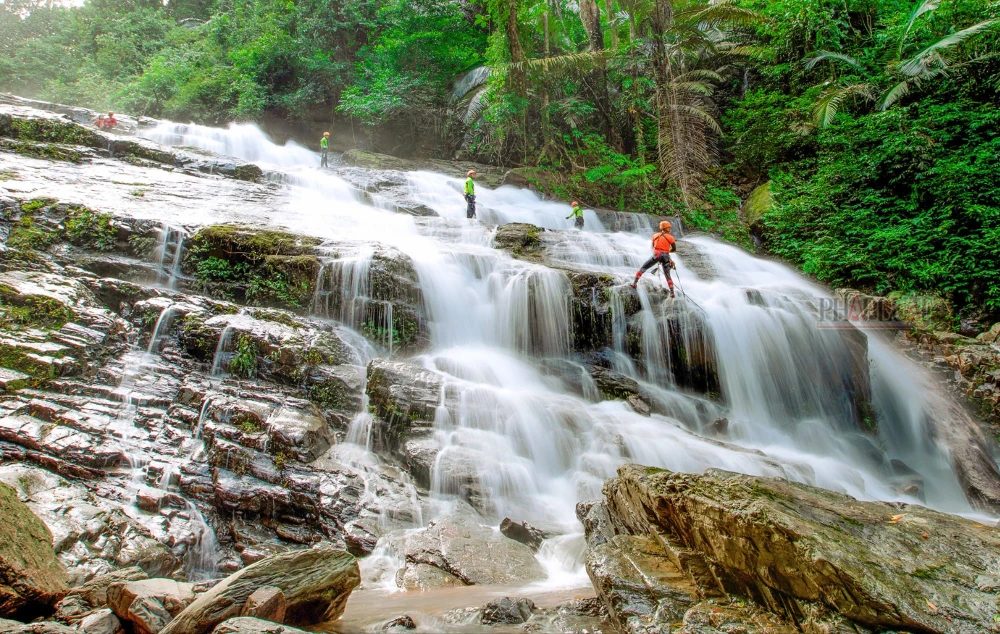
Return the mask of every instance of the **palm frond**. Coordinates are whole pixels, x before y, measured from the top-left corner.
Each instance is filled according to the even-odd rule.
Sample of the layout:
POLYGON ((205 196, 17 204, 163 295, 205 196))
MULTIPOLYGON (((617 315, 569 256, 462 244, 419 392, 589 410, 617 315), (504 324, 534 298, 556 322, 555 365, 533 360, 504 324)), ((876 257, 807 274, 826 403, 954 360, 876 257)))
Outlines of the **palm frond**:
POLYGON ((714 87, 710 84, 704 82, 690 81, 675 81, 671 83, 671 88, 674 90, 698 94, 706 96, 711 96, 714 92, 714 87))
POLYGON ((774 61, 776 54, 775 49, 770 47, 738 44, 731 42, 727 42, 722 44, 718 47, 718 51, 727 55, 743 57, 761 61, 774 61))
POLYGON ((834 61, 838 61, 860 70, 863 70, 862 65, 855 59, 847 55, 830 51, 819 51, 816 56, 808 59, 804 61, 806 69, 811 70, 819 63, 827 60, 834 61))
POLYGON ((739 6, 735 0, 720 0, 703 7, 679 13, 678 18, 690 23, 711 26, 727 25, 741 27, 747 27, 759 25, 767 22, 766 18, 758 12, 739 6))
POLYGON ((881 105, 881 110, 884 111, 886 110, 909 94, 918 81, 917 79, 908 79, 899 83, 887 92, 881 105))
POLYGON ((721 126, 713 116, 700 107, 693 105, 680 103, 682 104, 674 104, 668 107, 682 113, 686 116, 702 123, 713 132, 720 135, 722 134, 722 130, 721 126))
POLYGON ((547 73, 552 72, 563 72, 577 70, 590 70, 600 67, 613 53, 607 50, 600 50, 596 51, 586 51, 544 58, 538 58, 530 59, 524 62, 508 64, 508 68, 520 70, 542 70, 547 73))
POLYGON ((710 81, 719 83, 723 83, 725 80, 718 72, 706 69, 697 69, 688 71, 676 77, 676 81, 710 81))
POLYGON ((870 84, 855 84, 844 87, 837 86, 829 88, 822 93, 814 106, 813 112, 815 124, 821 128, 828 127, 834 120, 840 108, 845 100, 850 97, 859 97, 870 102, 874 97, 870 84))
POLYGON ((923 14, 936 10, 940 4, 940 0, 918 0, 910 16, 904 33, 900 39, 899 50, 899 55, 901 56, 904 43, 916 20, 923 14))
POLYGON ((929 67, 928 60, 933 60, 935 56, 946 50, 959 44, 965 40, 995 25, 999 20, 988 20, 948 35, 938 40, 910 59, 901 63, 898 70, 905 75, 912 77, 919 76, 926 73, 929 67))
POLYGON ((748 225, 752 225, 759 221, 772 207, 773 203, 772 186, 772 181, 769 180, 756 188, 752 191, 742 205, 741 210, 744 219, 748 225))

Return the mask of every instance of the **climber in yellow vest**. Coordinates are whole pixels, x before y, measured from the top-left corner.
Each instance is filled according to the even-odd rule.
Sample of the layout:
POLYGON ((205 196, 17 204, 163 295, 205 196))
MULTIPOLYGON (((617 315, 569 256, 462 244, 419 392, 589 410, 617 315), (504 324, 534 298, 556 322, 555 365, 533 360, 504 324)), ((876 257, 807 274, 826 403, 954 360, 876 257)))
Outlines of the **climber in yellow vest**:
POLYGON ((583 230, 584 224, 584 219, 583 212, 578 202, 579 201, 572 201, 571 205, 572 207, 570 215, 566 217, 566 219, 575 218, 575 227, 583 230))
POLYGON ((320 142, 321 150, 321 167, 328 167, 329 142, 330 132, 324 132, 320 142))
POLYGON ((467 173, 467 179, 464 188, 464 196, 467 202, 467 218, 471 219, 476 217, 475 192, 474 178, 478 173, 474 170, 469 170, 467 173))

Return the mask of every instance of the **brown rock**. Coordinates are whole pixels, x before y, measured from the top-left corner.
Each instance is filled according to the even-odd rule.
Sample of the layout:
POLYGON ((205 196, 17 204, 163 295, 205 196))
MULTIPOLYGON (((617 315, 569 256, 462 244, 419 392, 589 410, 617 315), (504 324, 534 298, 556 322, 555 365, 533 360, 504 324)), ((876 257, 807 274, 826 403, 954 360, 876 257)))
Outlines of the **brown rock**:
POLYGON ((102 608, 108 605, 108 589, 112 584, 146 579, 147 575, 140 567, 131 567, 117 570, 107 574, 97 576, 78 588, 73 588, 56 606, 56 617, 62 620, 70 620, 96 608, 102 608))
POLYGON ((286 603, 284 595, 280 589, 272 586, 265 586, 254 591, 247 599, 241 612, 241 616, 249 616, 276 622, 283 622, 286 610, 286 603))
POLYGON ((194 601, 193 584, 179 582, 169 579, 148 579, 138 581, 113 583, 108 589, 108 605, 119 618, 132 623, 133 627, 138 634, 157 634, 179 613, 194 601))

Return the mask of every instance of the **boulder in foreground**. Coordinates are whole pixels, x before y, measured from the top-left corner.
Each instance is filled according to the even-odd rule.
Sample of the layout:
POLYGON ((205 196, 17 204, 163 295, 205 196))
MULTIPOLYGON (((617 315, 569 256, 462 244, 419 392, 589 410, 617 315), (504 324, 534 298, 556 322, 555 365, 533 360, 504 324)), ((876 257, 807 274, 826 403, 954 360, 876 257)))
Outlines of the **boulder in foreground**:
MULTIPOLYGON (((591 549, 587 568, 598 592, 620 629, 629 632, 646 631, 681 620, 692 628, 709 601, 722 606, 733 599, 749 599, 773 614, 799 624, 812 624, 837 632, 864 628, 948 634, 968 634, 996 631, 999 580, 997 565, 1000 537, 995 528, 918 506, 856 501, 847 495, 781 480, 748 476, 713 470, 703 475, 681 474, 627 464, 604 487, 607 522, 587 523, 591 549)), ((753 624, 753 612, 733 616, 753 624)), ((580 506, 589 518, 596 512, 592 505, 580 506)))
POLYGON ((162 634, 203 634, 211 631, 220 622, 239 616, 249 597, 261 587, 271 586, 281 591, 285 598, 285 622, 294 625, 309 625, 334 620, 341 615, 351 592, 360 582, 360 572, 355 558, 345 551, 326 546, 307 550, 293 551, 264 559, 230 576, 199 597, 178 615, 162 630, 162 634))

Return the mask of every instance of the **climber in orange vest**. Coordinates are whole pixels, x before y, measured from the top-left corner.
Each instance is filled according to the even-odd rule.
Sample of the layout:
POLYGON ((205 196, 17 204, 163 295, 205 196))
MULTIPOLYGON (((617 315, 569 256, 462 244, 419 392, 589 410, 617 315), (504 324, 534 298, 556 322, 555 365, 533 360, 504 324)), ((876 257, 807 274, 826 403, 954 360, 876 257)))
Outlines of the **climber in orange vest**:
POLYGON ((670 233, 672 225, 669 221, 662 221, 659 226, 661 230, 652 236, 653 256, 645 262, 636 274, 635 279, 631 286, 636 289, 639 280, 646 271, 657 264, 660 264, 665 276, 671 298, 675 297, 673 282, 670 275, 670 270, 676 266, 671 259, 669 253, 676 251, 676 239, 670 233))

